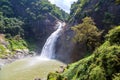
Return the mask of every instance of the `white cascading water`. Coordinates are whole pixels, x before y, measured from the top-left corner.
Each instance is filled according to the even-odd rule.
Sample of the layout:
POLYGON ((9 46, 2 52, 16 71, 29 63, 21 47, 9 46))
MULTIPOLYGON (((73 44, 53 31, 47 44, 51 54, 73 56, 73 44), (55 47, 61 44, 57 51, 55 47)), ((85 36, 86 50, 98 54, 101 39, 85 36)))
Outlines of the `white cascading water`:
POLYGON ((55 45, 58 38, 61 34, 62 28, 62 23, 60 22, 58 22, 57 27, 58 25, 58 29, 51 34, 46 41, 42 49, 40 57, 43 58, 51 59, 55 58, 55 45))

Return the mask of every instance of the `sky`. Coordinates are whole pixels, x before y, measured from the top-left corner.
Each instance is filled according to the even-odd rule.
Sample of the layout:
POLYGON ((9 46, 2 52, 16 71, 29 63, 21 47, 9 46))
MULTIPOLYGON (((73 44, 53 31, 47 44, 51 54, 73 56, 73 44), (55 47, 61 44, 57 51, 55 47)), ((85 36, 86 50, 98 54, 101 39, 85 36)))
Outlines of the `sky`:
POLYGON ((70 13, 70 8, 72 3, 78 0, 49 0, 52 4, 56 4, 56 6, 57 6, 64 10, 65 12, 70 13))

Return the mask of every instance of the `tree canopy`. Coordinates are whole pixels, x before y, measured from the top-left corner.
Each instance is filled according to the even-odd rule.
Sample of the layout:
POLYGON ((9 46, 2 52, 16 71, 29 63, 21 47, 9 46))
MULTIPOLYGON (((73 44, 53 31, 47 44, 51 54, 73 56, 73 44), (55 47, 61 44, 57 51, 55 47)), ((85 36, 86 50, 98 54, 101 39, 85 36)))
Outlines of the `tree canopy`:
POLYGON ((23 29, 22 28, 23 22, 20 20, 16 18, 12 18, 4 17, 1 11, 0 13, 0 33, 9 34, 13 36, 18 35, 19 35, 23 34, 23 29))
POLYGON ((83 22, 82 23, 77 25, 73 27, 72 28, 72 29, 75 33, 75 35, 73 39, 76 43, 80 43, 83 42, 87 45, 85 46, 90 48, 88 49, 94 49, 97 45, 98 47, 99 43, 101 32, 95 25, 94 21, 90 18, 92 17, 84 17, 86 18, 82 19, 83 22))

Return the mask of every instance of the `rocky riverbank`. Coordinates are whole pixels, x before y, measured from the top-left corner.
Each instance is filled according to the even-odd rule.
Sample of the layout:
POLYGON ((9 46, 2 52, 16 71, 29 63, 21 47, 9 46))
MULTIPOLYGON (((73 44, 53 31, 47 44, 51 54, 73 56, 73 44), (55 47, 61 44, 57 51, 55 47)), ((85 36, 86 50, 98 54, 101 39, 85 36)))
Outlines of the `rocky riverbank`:
POLYGON ((28 50, 18 50, 14 51, 17 52, 13 55, 9 55, 11 54, 6 55, 6 57, 2 58, 0 58, 0 67, 5 66, 3 65, 8 64, 19 59, 21 59, 27 57, 31 57, 36 55, 36 53, 32 51, 31 52, 28 50))

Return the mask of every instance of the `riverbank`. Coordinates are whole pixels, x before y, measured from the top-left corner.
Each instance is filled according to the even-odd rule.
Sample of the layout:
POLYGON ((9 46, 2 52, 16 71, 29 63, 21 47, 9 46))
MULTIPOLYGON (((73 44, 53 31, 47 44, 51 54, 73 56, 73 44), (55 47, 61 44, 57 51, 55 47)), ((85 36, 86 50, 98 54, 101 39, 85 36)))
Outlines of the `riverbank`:
POLYGON ((8 54, 10 55, 6 55, 6 57, 2 58, 0 58, 0 68, 5 65, 8 64, 9 64, 17 60, 27 57, 32 57, 36 55, 36 53, 32 51, 33 52, 29 52, 28 50, 16 50, 16 53, 13 55, 8 54))

